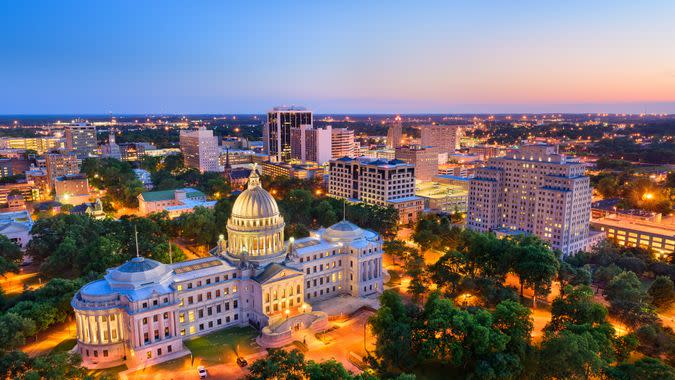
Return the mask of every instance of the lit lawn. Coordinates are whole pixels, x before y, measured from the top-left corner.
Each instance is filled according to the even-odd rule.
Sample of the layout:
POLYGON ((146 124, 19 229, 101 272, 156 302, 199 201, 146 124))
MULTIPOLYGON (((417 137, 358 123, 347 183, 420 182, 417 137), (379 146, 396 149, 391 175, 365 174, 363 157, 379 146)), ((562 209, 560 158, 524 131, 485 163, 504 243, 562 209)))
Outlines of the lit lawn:
POLYGON ((51 353, 58 353, 70 351, 74 347, 76 343, 76 339, 74 338, 72 339, 67 339, 62 341, 54 347, 51 351, 51 353))
POLYGON ((92 370, 88 371, 87 375, 88 375, 95 379, 117 379, 120 372, 127 370, 126 364, 120 366, 98 370, 92 370))
POLYGON ((186 347, 191 351, 196 360, 198 357, 203 362, 210 365, 232 362, 236 361, 236 349, 240 357, 251 354, 260 350, 254 340, 258 333, 253 328, 247 327, 244 328, 230 328, 216 332, 191 340, 185 342, 186 347))

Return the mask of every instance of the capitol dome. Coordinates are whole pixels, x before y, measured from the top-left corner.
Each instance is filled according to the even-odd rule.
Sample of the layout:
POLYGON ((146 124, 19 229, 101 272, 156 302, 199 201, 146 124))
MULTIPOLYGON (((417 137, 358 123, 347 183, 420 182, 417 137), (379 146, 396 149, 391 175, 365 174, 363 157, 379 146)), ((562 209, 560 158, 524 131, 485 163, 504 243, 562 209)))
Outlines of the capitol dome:
POLYGON ((237 260, 243 259, 254 262, 266 262, 284 255, 285 249, 284 236, 283 232, 285 224, 276 201, 261 185, 255 166, 250 176, 247 189, 240 194, 234 203, 230 219, 227 224, 228 238, 227 242, 226 255, 237 260))
POLYGON ((242 192, 237 198, 232 209, 232 217, 249 219, 268 218, 279 216, 279 210, 276 200, 265 190, 261 187, 259 177, 254 168, 250 176, 247 189, 242 192))
POLYGON ((323 238, 327 240, 332 242, 339 241, 351 241, 362 238, 365 236, 364 230, 352 223, 346 220, 343 220, 327 228, 323 234, 323 238))

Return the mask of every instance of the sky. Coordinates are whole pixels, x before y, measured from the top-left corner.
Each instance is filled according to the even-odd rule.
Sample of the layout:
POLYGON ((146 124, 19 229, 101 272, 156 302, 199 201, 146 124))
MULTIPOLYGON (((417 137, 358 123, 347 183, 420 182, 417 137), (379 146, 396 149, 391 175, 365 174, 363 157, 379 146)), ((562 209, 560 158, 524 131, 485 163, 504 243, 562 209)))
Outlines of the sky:
POLYGON ((675 113, 675 0, 610 1, 502 1, 498 0, 434 1, 299 1, 28 1, 0 1, 0 114, 32 114, 263 113, 275 105, 303 105, 319 113, 506 113, 529 112, 622 112, 675 113))

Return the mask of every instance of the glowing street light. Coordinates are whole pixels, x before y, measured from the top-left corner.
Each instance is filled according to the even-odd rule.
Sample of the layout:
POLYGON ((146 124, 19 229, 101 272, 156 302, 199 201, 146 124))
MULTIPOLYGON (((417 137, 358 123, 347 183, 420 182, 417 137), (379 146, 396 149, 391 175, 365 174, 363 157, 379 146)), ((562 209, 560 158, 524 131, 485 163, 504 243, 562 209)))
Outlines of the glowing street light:
POLYGON ((654 198, 654 194, 649 192, 647 192, 643 194, 642 197, 643 200, 652 200, 654 198))

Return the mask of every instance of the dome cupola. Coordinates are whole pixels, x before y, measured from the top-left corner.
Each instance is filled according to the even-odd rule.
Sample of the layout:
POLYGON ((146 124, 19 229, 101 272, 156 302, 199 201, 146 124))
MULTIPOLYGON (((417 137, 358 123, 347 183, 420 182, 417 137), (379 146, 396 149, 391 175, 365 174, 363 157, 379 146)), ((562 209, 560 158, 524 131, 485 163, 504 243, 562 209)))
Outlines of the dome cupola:
POLYGON ((233 206, 231 216, 227 224, 228 237, 226 255, 234 259, 243 259, 254 262, 265 262, 278 257, 282 257, 285 253, 285 248, 283 231, 285 224, 278 207, 276 200, 261 185, 255 164, 249 179, 247 188, 238 196, 233 206))

